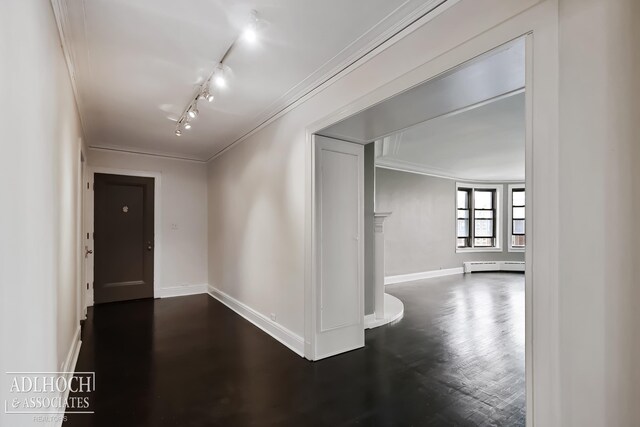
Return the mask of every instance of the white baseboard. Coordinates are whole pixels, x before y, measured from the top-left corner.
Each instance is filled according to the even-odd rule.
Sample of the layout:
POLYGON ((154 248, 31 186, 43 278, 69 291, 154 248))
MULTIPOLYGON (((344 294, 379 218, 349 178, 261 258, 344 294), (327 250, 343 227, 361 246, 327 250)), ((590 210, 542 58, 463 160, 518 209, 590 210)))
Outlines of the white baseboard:
POLYGON ((385 285, 414 281, 457 274, 463 274, 464 271, 462 267, 456 268, 444 269, 422 272, 405 274, 401 275, 389 276, 385 277, 385 285))
POLYGON ((162 298, 200 294, 206 294, 208 291, 208 284, 198 284, 194 285, 177 286, 164 288, 159 288, 156 296, 162 298))
MULTIPOLYGON (((81 334, 81 329, 79 325, 78 325, 73 338, 67 355, 64 362, 60 367, 60 372, 65 374, 65 378, 67 383, 69 383, 75 372, 78 358, 81 347, 82 341, 80 340, 81 334)), ((63 402, 66 402, 69 394, 69 389, 67 388, 61 397, 63 402)), ((64 419, 60 419, 60 423, 57 425, 61 426, 64 419)))
POLYGON ((64 362, 60 367, 60 372, 74 372, 82 341, 80 340, 81 330, 79 324, 75 332, 68 352, 64 362))
POLYGON ((304 358, 304 339, 271 319, 225 293, 209 285, 208 290, 209 295, 216 299, 259 328, 300 356, 304 358))
POLYGON ((396 321, 402 318, 404 314, 404 304, 398 298, 386 293, 384 295, 384 318, 377 318, 375 313, 373 314, 365 315, 364 321, 365 329, 370 329, 385 325, 396 321))

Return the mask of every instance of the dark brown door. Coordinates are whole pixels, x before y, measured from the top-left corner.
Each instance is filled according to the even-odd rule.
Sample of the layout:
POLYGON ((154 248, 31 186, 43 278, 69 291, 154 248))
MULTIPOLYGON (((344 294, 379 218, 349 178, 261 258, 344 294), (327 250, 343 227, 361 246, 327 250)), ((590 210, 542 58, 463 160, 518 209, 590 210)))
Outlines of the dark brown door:
POLYGON ((154 178, 149 178, 107 174, 95 174, 94 226, 95 230, 94 255, 94 300, 95 304, 153 297, 154 263, 154 178))

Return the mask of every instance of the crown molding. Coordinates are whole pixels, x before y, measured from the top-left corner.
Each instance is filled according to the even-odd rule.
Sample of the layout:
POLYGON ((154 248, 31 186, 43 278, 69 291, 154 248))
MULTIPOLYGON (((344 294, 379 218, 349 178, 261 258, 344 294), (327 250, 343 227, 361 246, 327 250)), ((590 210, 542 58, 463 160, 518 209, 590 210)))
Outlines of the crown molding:
MULTIPOLYGON (((89 149, 99 149, 203 162, 211 161, 285 114, 356 68, 378 52, 390 46, 435 16, 434 11, 446 3, 452 5, 460 0, 429 0, 408 13, 404 14, 411 5, 411 0, 407 0, 319 68, 289 90, 257 116, 234 138, 225 143, 223 148, 210 155, 197 158, 120 146, 88 145, 89 149), (384 31, 375 31, 395 17, 398 17, 396 22, 384 31)), ((80 119, 83 135, 86 139, 86 130, 92 127, 84 108, 78 80, 87 81, 90 77, 83 74, 91 72, 89 51, 87 41, 88 32, 86 26, 85 0, 79 0, 81 7, 81 22, 72 21, 69 13, 68 0, 50 0, 56 21, 80 119), (83 71, 80 76, 78 70, 83 71)))
POLYGON ((168 153, 157 151, 140 150, 132 147, 115 146, 105 145, 88 145, 88 150, 105 151, 123 154, 138 155, 154 157, 166 159, 202 163, 206 163, 205 160, 196 158, 183 156, 178 154, 168 153))
POLYGON ((248 126, 236 138, 214 153, 208 158, 207 162, 214 160, 236 145, 240 143, 310 98, 356 68, 374 55, 394 44, 437 15, 433 13, 446 3, 453 5, 460 0, 429 0, 382 33, 376 36, 370 35, 370 39, 360 47, 354 47, 355 43, 363 38, 388 19, 410 2, 406 1, 400 6, 380 21, 366 33, 325 64, 316 72, 291 89, 248 126), (296 90, 303 83, 318 73, 322 73, 308 84, 296 90), (338 59, 339 55, 350 49, 351 51, 338 59), (331 64, 332 60, 336 64, 331 64))
MULTIPOLYGON (((86 144, 86 130, 88 127, 87 117, 83 114, 83 106, 82 99, 79 92, 77 80, 78 58, 78 53, 70 42, 71 35, 73 30, 70 21, 68 5, 66 0, 51 0, 50 2, 58 30, 59 37, 72 88, 83 139, 86 144)), ((84 41, 86 40, 85 13, 85 5, 84 0, 78 0, 82 7, 82 14, 83 20, 82 25, 84 41)))
POLYGON ((520 183, 524 182, 524 179, 471 179, 467 177, 457 176, 451 171, 427 165, 418 164, 401 160, 395 159, 376 158, 375 163, 375 167, 386 169, 429 176, 437 178, 476 183, 520 183))

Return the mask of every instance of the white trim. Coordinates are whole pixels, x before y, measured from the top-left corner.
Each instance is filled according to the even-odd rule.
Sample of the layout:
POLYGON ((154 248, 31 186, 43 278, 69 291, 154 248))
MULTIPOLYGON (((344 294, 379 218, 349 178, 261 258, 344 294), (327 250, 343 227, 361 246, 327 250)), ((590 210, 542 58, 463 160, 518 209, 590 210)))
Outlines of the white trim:
POLYGON ((77 245, 76 259, 78 260, 76 268, 77 279, 76 282, 76 293, 77 323, 86 318, 86 288, 85 283, 86 269, 85 246, 86 241, 84 215, 85 217, 85 176, 88 165, 82 142, 82 138, 79 138, 79 146, 78 153, 79 155, 77 172, 78 174, 76 199, 77 205, 76 217, 77 245))
POLYGON ((390 294, 384 293, 384 314, 381 318, 377 317, 376 313, 367 315, 364 318, 364 329, 371 329, 395 322, 402 318, 404 315, 404 305, 402 301, 396 297, 390 294))
POLYGON ((416 281, 421 280, 438 277, 460 274, 464 272, 462 267, 458 267, 456 268, 442 269, 422 272, 403 274, 402 275, 386 276, 384 281, 386 285, 416 281))
POLYGON ((446 14, 440 15, 440 23, 426 28, 422 34, 439 41, 436 48, 428 51, 413 50, 418 55, 424 55, 424 63, 398 77, 380 84, 377 88, 345 106, 336 107, 333 112, 318 120, 309 121, 305 129, 305 156, 306 162, 305 191, 305 331, 306 349, 312 355, 314 307, 312 299, 314 272, 314 194, 313 187, 314 165, 312 135, 345 118, 509 41, 526 36, 526 132, 525 181, 528 192, 527 212, 529 237, 525 254, 526 263, 525 280, 525 330, 527 427, 560 425, 559 339, 559 312, 558 211, 559 207, 558 124, 558 57, 557 2, 541 1, 526 3, 492 0, 484 7, 479 7, 476 2, 460 2, 446 14))
MULTIPOLYGON (((225 147, 209 157, 206 162, 210 162, 220 156, 233 147, 246 140, 254 134, 275 121, 311 98, 338 80, 347 75, 378 54, 404 38, 453 6, 461 0, 442 0, 435 7, 420 11, 421 15, 416 17, 412 17, 411 22, 405 23, 405 27, 399 29, 380 44, 376 45, 373 42, 370 49, 354 61, 345 65, 341 70, 334 74, 329 73, 321 84, 314 87, 311 85, 307 91, 297 98, 293 97, 292 101, 274 114, 266 119, 255 127, 238 138, 225 147)), ((313 133, 327 126, 338 122, 338 119, 332 123, 327 123, 327 125, 318 127, 313 133)), ((349 115, 347 110, 340 110, 345 117, 349 115)), ((430 1, 427 6, 432 4, 430 1)))
MULTIPOLYGON (((319 67, 266 108, 246 126, 242 128, 236 137, 225 142, 221 148, 201 159, 189 159, 196 161, 209 162, 285 114, 357 67, 382 50, 393 44, 460 0, 428 0, 407 14, 402 13, 412 5, 407 0, 333 57, 319 67), (379 33, 374 31, 378 26, 393 18, 397 18, 391 26, 379 33)), ((82 1, 83 21, 81 27, 81 34, 66 34, 71 31, 66 3, 60 0, 51 0, 66 61, 77 105, 81 105, 81 94, 78 88, 79 70, 85 70, 79 63, 89 66, 89 52, 86 45, 86 19, 84 15, 84 0, 82 1), (81 38, 80 48, 74 48, 69 40, 81 38)), ((172 158, 181 158, 171 154, 123 147, 119 151, 153 155, 172 158)), ((108 149, 111 147, 95 145, 90 148, 108 149)), ((87 118, 81 115, 81 122, 87 127, 87 118)), ((81 107, 78 112, 84 111, 81 107)))
MULTIPOLYGON (((73 48, 74 44, 68 41, 73 39, 78 44, 78 39, 67 35, 67 31, 71 27, 69 23, 69 15, 66 1, 60 0, 50 0, 51 5, 58 31, 59 39, 66 65, 74 97, 74 100, 80 124, 81 132, 83 140, 86 134, 87 122, 86 117, 82 115, 85 110, 82 103, 78 87, 76 66, 77 58, 76 52, 73 48)), ((84 0, 81 1, 83 16, 85 9, 84 0)), ((83 41, 86 35, 82 34, 83 41)))
MULTIPOLYGON (((161 172, 156 172, 136 170, 102 167, 90 167, 91 189, 95 181, 95 174, 100 173, 141 177, 149 177, 154 178, 154 281, 153 285, 154 293, 154 297, 159 297, 162 276, 161 265, 162 243, 161 222, 162 218, 161 209, 161 172)), ((90 230, 86 232, 92 232, 95 230, 94 217, 94 198, 95 192, 91 194, 89 206, 89 218, 90 230)), ((93 283, 88 293, 91 299, 87 301, 87 304, 92 306, 94 301, 93 283)), ((94 282, 93 271, 90 271, 91 279, 90 283, 94 282)), ((94 244, 92 239, 92 250, 94 244)))
POLYGON ((471 261, 469 262, 463 262, 464 269, 464 273, 471 273, 475 271, 512 271, 525 272, 525 261, 471 261))
POLYGON ((87 147, 92 150, 100 151, 115 152, 122 154, 127 154, 151 157, 199 163, 206 163, 206 160, 199 159, 183 155, 168 153, 152 150, 141 151, 139 148, 135 148, 124 146, 115 146, 106 144, 102 145, 93 144, 87 147))
POLYGON ((66 357, 64 361, 60 366, 60 371, 73 374, 79 353, 82 342, 80 339, 81 333, 81 327, 78 325, 76 329, 69 349, 66 357))
POLYGON ((156 296, 160 298, 165 298, 181 296, 193 295, 200 294, 204 294, 208 293, 208 284, 194 284, 188 285, 167 287, 158 289, 156 296))
POLYGON ((496 183, 501 183, 505 184, 522 182, 522 179, 512 180, 493 179, 489 180, 468 179, 464 177, 456 176, 446 171, 441 170, 423 165, 413 163, 406 161, 395 159, 391 159, 377 158, 375 161, 375 168, 385 169, 408 173, 450 180, 481 184, 496 183))
MULTIPOLYGON (((75 372, 76 367, 82 342, 80 338, 81 338, 81 329, 80 325, 78 325, 74 334, 68 353, 64 362, 61 366, 60 372, 65 374, 65 378, 68 384, 69 383, 75 372)), ((67 388, 64 392, 62 396, 62 400, 66 401, 69 395, 69 389, 67 388)), ((59 424, 62 425, 62 419, 59 424)))
POLYGON ((268 334, 281 343, 300 356, 304 358, 304 339, 300 336, 262 314, 252 308, 210 285, 208 285, 208 294, 268 334))
MULTIPOLYGON (((460 187, 465 188, 470 188, 474 190, 479 189, 490 189, 496 191, 496 206, 494 207, 495 213, 496 242, 497 246, 493 247, 483 247, 457 248, 457 219, 454 223, 454 243, 456 246, 456 253, 496 252, 503 252, 502 220, 503 204, 503 192, 504 184, 500 183, 496 184, 483 184, 468 182, 456 182, 456 190, 454 196, 454 206, 453 215, 457 215, 457 192, 460 187)), ((472 201, 470 198, 469 219, 469 230, 470 234, 473 227, 473 208, 472 201)))
MULTIPOLYGON (((512 205, 512 189, 525 189, 525 183, 518 183, 516 184, 509 184, 507 192, 508 202, 507 208, 508 212, 508 225, 507 246, 508 252, 525 252, 525 248, 514 248, 512 245, 512 228, 513 224, 512 217, 513 212, 512 205)), ((525 240, 526 238, 526 227, 525 229, 525 240)), ((525 201, 525 211, 526 209, 526 200, 525 201)), ((526 198, 526 192, 524 197, 526 198)))
MULTIPOLYGON (((64 362, 60 367, 60 373, 64 374, 67 383, 69 383, 75 372, 76 367, 82 342, 80 338, 81 336, 81 328, 78 324, 67 355, 64 362)), ((61 397, 63 402, 67 400, 70 391, 67 387, 61 397)), ((60 422, 54 425, 62 426, 64 416, 60 418, 60 422)))

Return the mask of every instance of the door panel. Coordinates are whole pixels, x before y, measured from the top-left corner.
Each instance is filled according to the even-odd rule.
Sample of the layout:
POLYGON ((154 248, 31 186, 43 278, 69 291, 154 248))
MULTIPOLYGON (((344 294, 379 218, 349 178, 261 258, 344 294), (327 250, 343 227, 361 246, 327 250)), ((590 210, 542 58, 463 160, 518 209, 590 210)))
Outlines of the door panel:
POLYGON ((315 136, 316 176, 316 240, 317 244, 316 285, 316 341, 315 358, 318 359, 364 346, 364 247, 362 237, 363 233, 364 175, 364 147, 356 144, 315 136))
POLYGON ((95 191, 94 282, 94 303, 101 303, 153 297, 154 225, 154 179, 150 178, 103 174, 95 174, 95 191))

